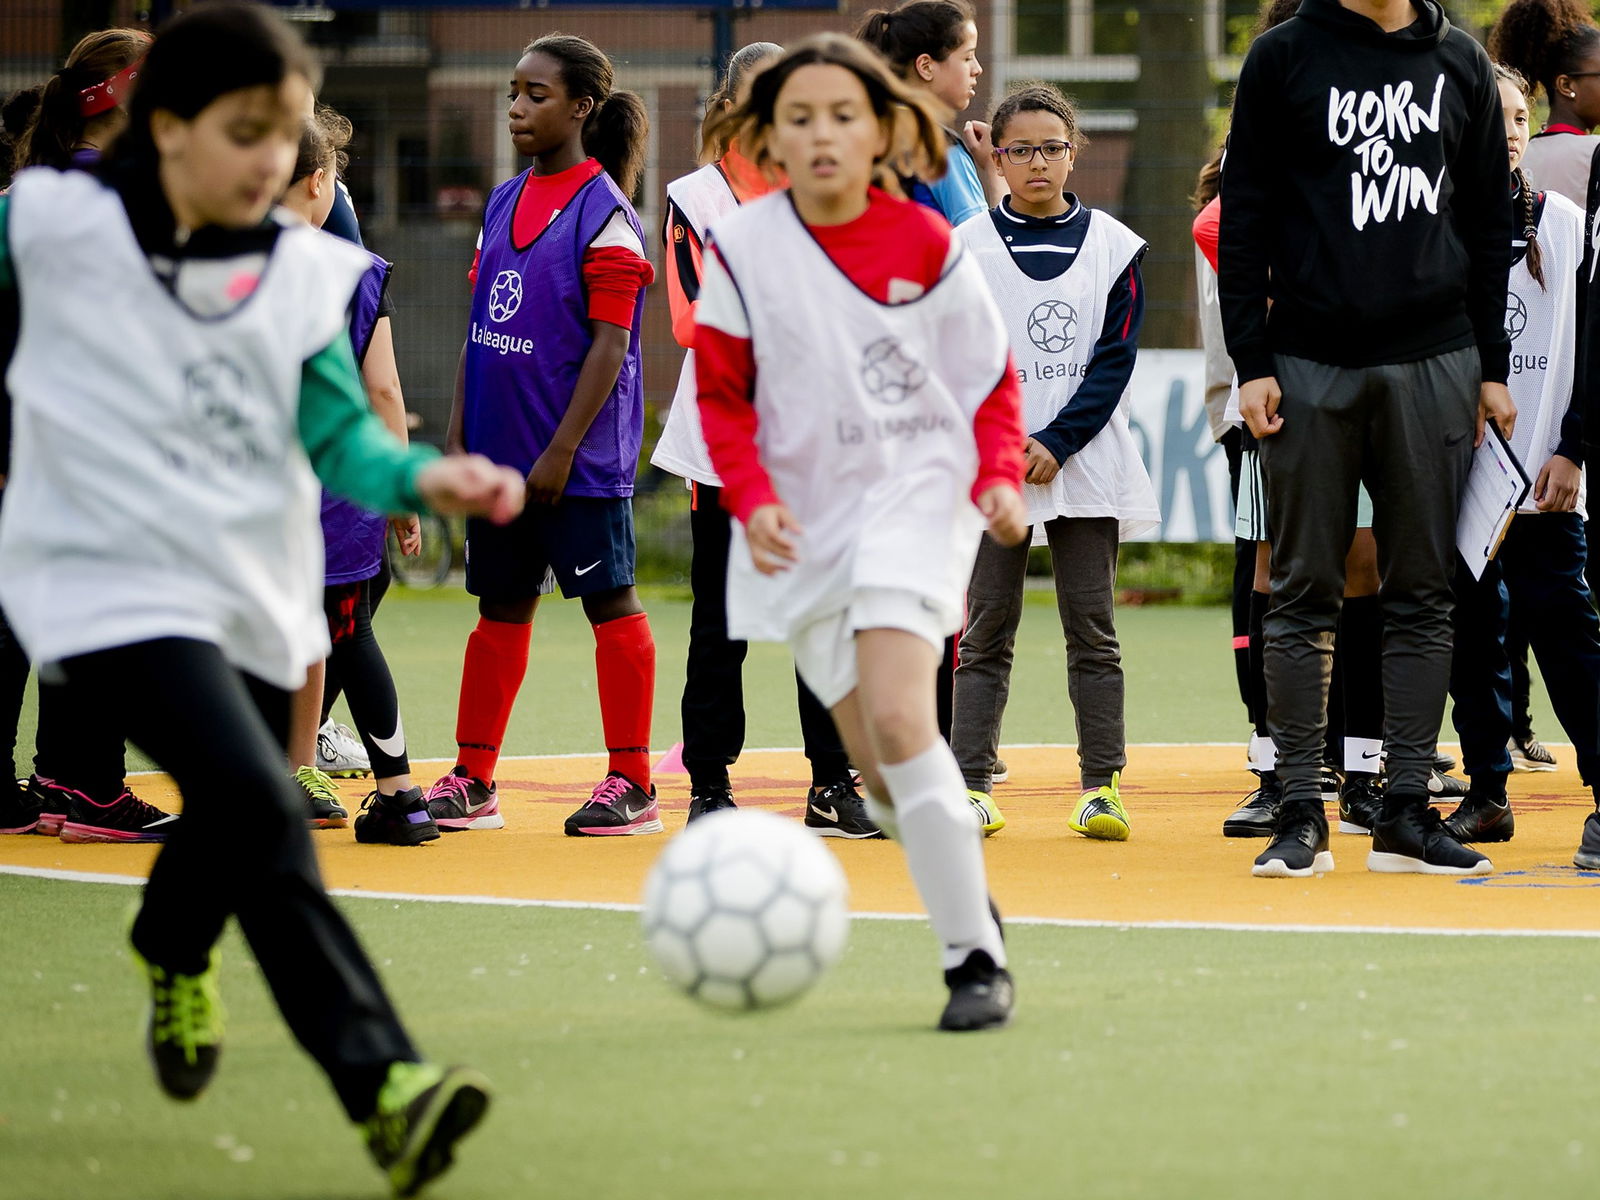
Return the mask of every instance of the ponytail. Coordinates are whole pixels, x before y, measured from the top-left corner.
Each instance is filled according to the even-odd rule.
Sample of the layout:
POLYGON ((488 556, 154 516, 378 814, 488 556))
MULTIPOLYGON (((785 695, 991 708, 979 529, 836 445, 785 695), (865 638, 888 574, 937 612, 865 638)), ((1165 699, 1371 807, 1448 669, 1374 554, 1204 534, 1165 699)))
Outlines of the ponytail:
POLYGON ((741 90, 752 73, 783 54, 783 47, 772 42, 755 42, 745 46, 731 56, 725 73, 717 89, 707 98, 701 126, 701 143, 699 162, 703 165, 717 161, 727 153, 729 146, 727 138, 722 136, 712 137, 712 130, 718 126, 718 118, 738 101, 741 90))
POLYGON ((877 50, 902 79, 909 77, 914 62, 924 53, 941 63, 965 41, 967 24, 975 23, 975 12, 968 0, 909 0, 893 10, 873 10, 866 15, 856 32, 856 38, 877 50))
MULTIPOLYGON (((120 108, 107 100, 108 108, 85 115, 81 102, 82 93, 105 83, 143 58, 150 44, 149 35, 140 30, 116 28, 92 33, 80 40, 67 57, 65 65, 34 91, 34 105, 14 136, 12 159, 14 170, 40 165, 63 169, 71 165, 73 154, 92 128, 108 132, 121 122, 120 108)), ((8 102, 5 120, 10 131, 13 115, 8 102)))
POLYGON ((622 192, 631 197, 636 194, 643 171, 649 127, 648 114, 641 98, 632 92, 613 90, 615 72, 607 56, 584 37, 562 34, 548 34, 525 46, 522 56, 537 53, 555 60, 559 65, 562 83, 570 98, 588 97, 595 103, 582 128, 583 151, 598 160, 622 192))
POLYGON ((1542 264, 1542 251, 1537 239, 1537 226, 1535 220, 1536 195, 1525 174, 1519 166, 1513 174, 1519 188, 1521 232, 1526 245, 1526 262, 1529 273, 1543 290, 1547 290, 1542 264))
POLYGON ((597 159, 625 196, 633 197, 637 193, 644 171, 649 124, 648 113, 642 98, 626 90, 613 92, 591 112, 584 125, 583 142, 585 153, 597 159))

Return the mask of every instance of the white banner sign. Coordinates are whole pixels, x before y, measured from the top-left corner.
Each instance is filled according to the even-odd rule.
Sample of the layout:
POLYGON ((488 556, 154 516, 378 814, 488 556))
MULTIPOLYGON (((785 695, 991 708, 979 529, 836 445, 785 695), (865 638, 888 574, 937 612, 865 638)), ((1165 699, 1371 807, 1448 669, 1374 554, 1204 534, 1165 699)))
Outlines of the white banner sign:
POLYGON ((1156 489, 1163 519, 1160 527, 1140 540, 1232 542, 1234 514, 1225 452, 1212 440, 1204 407, 1204 355, 1200 349, 1186 350, 1140 350, 1126 400, 1132 432, 1156 489))

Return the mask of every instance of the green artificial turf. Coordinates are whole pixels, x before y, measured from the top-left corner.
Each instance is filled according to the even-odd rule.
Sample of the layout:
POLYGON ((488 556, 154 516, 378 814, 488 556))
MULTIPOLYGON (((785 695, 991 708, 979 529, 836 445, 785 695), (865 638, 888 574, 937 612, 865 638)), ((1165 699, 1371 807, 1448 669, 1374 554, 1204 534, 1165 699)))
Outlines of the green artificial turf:
MULTIPOLYGON (((1127 733, 1131 742, 1243 742, 1249 733, 1235 683, 1229 613, 1216 607, 1154 606, 1120 609, 1117 616, 1127 683, 1127 733)), ((452 755, 462 652, 476 617, 475 602, 457 587, 417 593, 396 587, 381 606, 375 628, 394 672, 413 758, 442 758, 452 755)), ((602 746, 594 674, 592 636, 579 604, 552 598, 537 613, 528 674, 505 741, 507 754, 596 752, 602 746)), ((1011 696, 1002 737, 1012 743, 1077 741, 1065 682, 1065 654, 1052 592, 1031 590, 1018 638, 1011 696)), ((752 644, 744 673, 749 747, 800 745, 790 654, 782 644, 752 644)), ((686 591, 650 587, 643 591, 658 649, 654 747, 664 749, 680 737, 679 712, 690 613, 686 591)), ((1533 705, 1536 730, 1550 741, 1565 741, 1535 671, 1533 705)), ((18 769, 28 773, 35 716, 30 692, 19 733, 18 769)), ((130 767, 149 765, 133 754, 130 767)), ((335 713, 349 720, 342 700, 335 713)), ((1455 740, 1447 721, 1442 737, 1455 740)))
MULTIPOLYGON (((498 1088, 495 1109, 432 1195, 442 1200, 506 1200, 513 1197, 945 1197, 1380 1198, 1592 1196, 1599 1157, 1588 1036, 1600 1014, 1600 960, 1589 941, 1558 940, 1011 927, 1021 1005, 1013 1028, 988 1035, 941 1036, 930 1029, 942 1000, 931 939, 922 923, 857 920, 845 958, 810 996, 780 1012, 731 1017, 699 1009, 648 971, 630 913, 344 901, 422 1046, 432 1057, 480 1065, 498 1088)), ((218 1198, 237 1200, 352 1200, 385 1192, 318 1073, 292 1045, 243 948, 229 935, 222 974, 230 1015, 224 1063, 211 1092, 191 1106, 158 1095, 139 1047, 140 988, 119 947, 127 888, 0 877, 0 959, 8 967, 0 1045, 0 1194, 27 1200, 218 1198)))

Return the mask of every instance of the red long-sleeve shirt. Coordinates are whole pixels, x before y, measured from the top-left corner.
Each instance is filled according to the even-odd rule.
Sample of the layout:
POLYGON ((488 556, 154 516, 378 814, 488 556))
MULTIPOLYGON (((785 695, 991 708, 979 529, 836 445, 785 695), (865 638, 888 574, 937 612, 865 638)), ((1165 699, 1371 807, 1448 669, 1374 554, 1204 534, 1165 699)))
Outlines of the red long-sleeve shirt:
MULTIPOLYGON (((864 214, 843 225, 806 227, 826 254, 855 285, 881 303, 905 302, 920 296, 941 277, 952 254, 953 232, 943 218, 922 206, 873 190, 864 214)), ((753 403, 756 369, 751 340, 705 324, 697 325, 695 337, 702 427, 713 464, 723 482, 722 505, 744 522, 756 508, 780 501, 756 450, 757 415, 753 403)), ((973 419, 980 466, 971 493, 974 499, 994 485, 1005 484, 1020 490, 1024 472, 1023 443, 1019 436, 1022 395, 1009 355, 1006 370, 973 419)))

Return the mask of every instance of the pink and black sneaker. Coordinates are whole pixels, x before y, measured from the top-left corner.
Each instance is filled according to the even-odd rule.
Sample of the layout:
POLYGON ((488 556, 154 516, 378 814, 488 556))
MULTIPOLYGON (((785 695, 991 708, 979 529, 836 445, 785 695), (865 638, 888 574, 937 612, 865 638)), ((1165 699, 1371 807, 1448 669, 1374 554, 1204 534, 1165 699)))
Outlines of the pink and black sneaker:
POLYGON ((493 784, 486 784, 469 774, 466 767, 458 765, 432 785, 426 793, 427 811, 441 831, 500 829, 506 824, 499 810, 497 792, 493 784))
POLYGON ((60 828, 60 840, 71 843, 114 842, 164 842, 180 819, 179 815, 167 813, 137 797, 130 789, 125 788, 115 799, 107 803, 100 803, 81 792, 68 789, 69 797, 65 821, 60 828))
POLYGON ((595 787, 589 801, 567 819, 564 828, 567 836, 608 836, 658 833, 663 830, 654 786, 647 792, 619 773, 611 772, 595 787))
POLYGON ((40 811, 39 803, 32 793, 27 779, 15 780, 14 788, 6 788, 0 784, 0 835, 18 835, 32 833, 38 827, 40 811))

